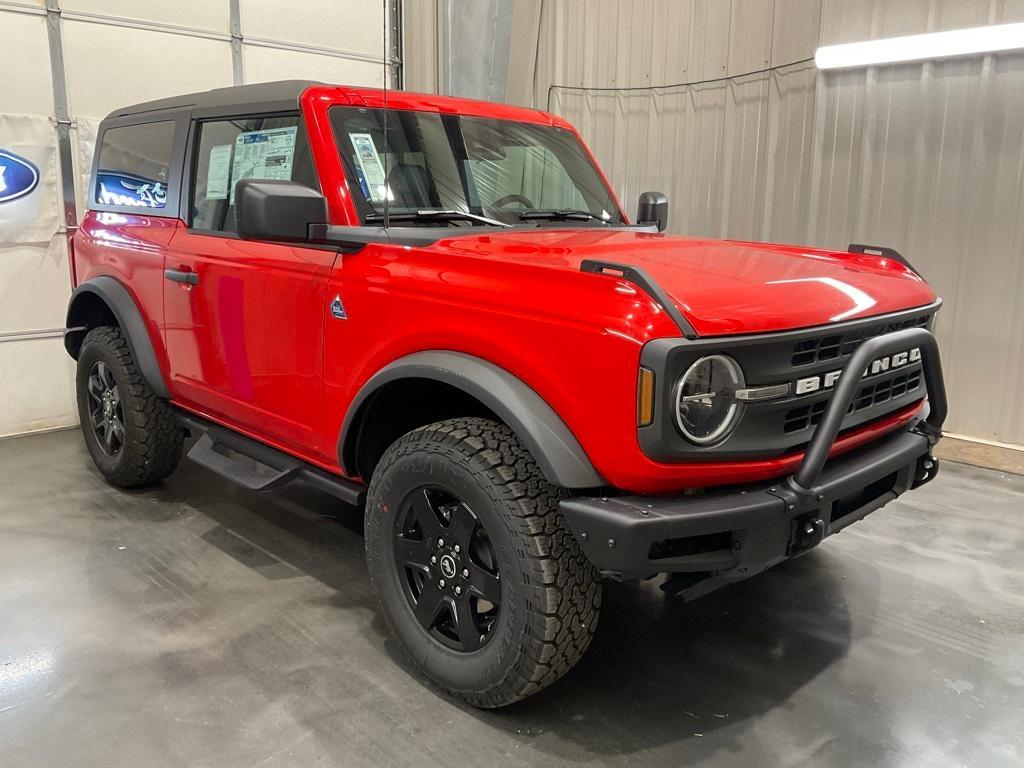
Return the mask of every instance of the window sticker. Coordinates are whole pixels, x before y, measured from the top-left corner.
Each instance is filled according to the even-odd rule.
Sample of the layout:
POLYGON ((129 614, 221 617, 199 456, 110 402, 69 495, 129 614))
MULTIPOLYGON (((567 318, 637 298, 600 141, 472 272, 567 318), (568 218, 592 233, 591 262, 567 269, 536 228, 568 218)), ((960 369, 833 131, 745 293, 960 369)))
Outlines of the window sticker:
POLYGON ((234 204, 235 186, 238 180, 252 178, 266 180, 291 180, 297 126, 240 133, 236 138, 232 166, 230 196, 231 204, 234 204))
POLYGON ((355 169, 356 180, 364 199, 369 200, 370 198, 370 191, 365 179, 365 177, 361 168, 357 166, 355 169))
POLYGON ((384 201, 386 194, 386 181, 384 169, 371 134, 365 133, 349 133, 355 153, 355 158, 358 166, 357 175, 362 174, 358 180, 361 188, 371 202, 384 201))
POLYGON ((214 146, 210 149, 206 190, 205 195, 207 199, 216 199, 221 200, 228 199, 232 152, 232 144, 214 146))

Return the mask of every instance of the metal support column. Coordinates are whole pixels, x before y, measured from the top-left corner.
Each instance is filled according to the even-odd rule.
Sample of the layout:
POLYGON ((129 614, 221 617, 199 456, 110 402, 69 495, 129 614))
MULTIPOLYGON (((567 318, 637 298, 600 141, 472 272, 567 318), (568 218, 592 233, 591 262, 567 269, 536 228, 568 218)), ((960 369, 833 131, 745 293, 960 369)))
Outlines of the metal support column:
POLYGON ((389 30, 389 43, 386 57, 390 66, 392 78, 391 87, 397 90, 404 90, 404 66, 403 62, 404 44, 403 0, 385 0, 387 5, 389 30))
POLYGON ((229 0, 230 12, 231 48, 233 75, 233 85, 244 85, 244 68, 242 50, 243 39, 240 16, 240 0, 229 0))
POLYGON ((513 16, 515 5, 514 0, 442 0, 441 57, 443 64, 443 79, 441 91, 445 94, 500 102, 505 102, 513 16))
POLYGON ((61 178, 63 205, 63 223, 70 238, 77 228, 78 222, 75 177, 70 134, 71 122, 68 105, 61 25, 61 9, 58 0, 46 0, 47 27, 57 132, 59 170, 61 178))

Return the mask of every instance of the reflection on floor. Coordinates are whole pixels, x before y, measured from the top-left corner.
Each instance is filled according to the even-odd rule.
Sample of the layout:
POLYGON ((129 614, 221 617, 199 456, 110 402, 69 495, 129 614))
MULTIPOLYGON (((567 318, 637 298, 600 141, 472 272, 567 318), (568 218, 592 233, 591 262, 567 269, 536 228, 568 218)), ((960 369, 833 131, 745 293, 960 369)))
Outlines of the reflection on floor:
POLYGON ((654 584, 608 584, 600 627, 590 653, 571 675, 545 693, 504 711, 483 713, 456 705, 415 677, 378 614, 363 563, 360 514, 306 488, 259 496, 242 491, 187 463, 158 490, 129 494, 106 486, 93 471, 76 431, 0 441, 0 765, 21 766, 386 766, 630 765, 635 766, 1021 766, 1024 758, 1024 478, 947 463, 937 482, 857 524, 803 558, 689 605, 664 598, 654 584))

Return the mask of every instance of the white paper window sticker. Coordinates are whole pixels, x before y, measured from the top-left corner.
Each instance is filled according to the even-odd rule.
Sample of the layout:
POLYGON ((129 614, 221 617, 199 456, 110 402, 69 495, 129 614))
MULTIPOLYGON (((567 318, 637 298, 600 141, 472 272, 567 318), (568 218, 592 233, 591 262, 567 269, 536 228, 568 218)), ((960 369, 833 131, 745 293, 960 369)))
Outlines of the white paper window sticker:
POLYGON ((367 199, 373 202, 384 201, 386 193, 386 180, 383 166, 371 134, 367 133, 350 133, 350 139, 354 149, 357 166, 357 172, 361 174, 361 178, 357 179, 360 187, 367 199))
POLYGON ((215 200, 227 199, 229 191, 230 175, 231 170, 232 144, 214 146, 210 149, 205 198, 215 200))
POLYGON ((236 136, 232 166, 230 196, 231 204, 234 204, 235 186, 240 179, 283 180, 291 180, 297 129, 296 125, 282 128, 243 132, 236 136))

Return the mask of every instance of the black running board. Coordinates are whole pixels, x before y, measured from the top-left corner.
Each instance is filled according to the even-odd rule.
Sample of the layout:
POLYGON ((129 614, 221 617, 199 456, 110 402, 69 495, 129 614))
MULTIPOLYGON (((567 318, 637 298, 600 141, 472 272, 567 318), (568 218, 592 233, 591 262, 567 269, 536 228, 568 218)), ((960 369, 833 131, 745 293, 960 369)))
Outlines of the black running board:
POLYGON ((332 474, 292 456, 230 430, 194 416, 179 411, 177 420, 192 434, 202 435, 187 454, 189 459, 211 471, 250 490, 265 491, 276 489, 295 480, 301 480, 351 505, 362 506, 365 499, 365 487, 332 474))

